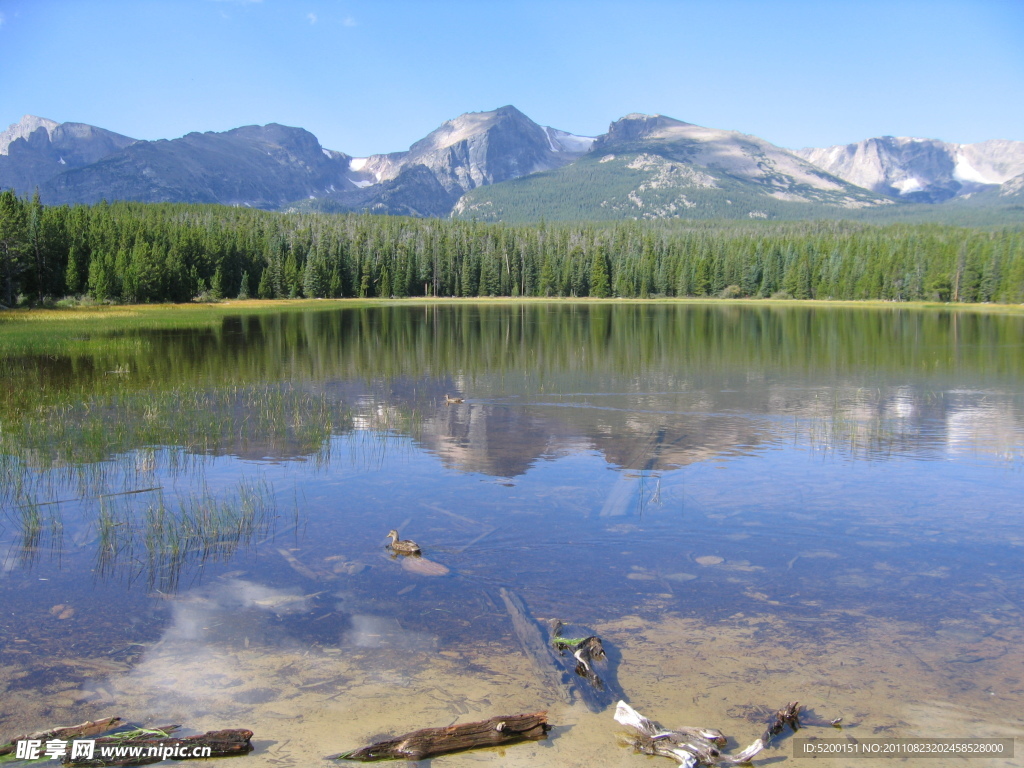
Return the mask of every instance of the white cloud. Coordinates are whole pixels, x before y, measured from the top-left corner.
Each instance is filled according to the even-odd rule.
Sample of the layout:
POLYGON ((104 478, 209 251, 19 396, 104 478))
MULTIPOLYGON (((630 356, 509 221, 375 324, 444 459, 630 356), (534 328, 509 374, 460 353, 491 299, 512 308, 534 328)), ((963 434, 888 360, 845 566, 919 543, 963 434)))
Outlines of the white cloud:
POLYGON ((358 25, 355 19, 351 17, 345 17, 341 23, 346 27, 354 27, 358 25))
POLYGON ((318 19, 316 14, 311 12, 312 13, 308 13, 306 17, 311 25, 315 25, 318 19))
POLYGON ((2 27, 6 20, 3 14, 1 12, 0 14, 0 27, 2 27))

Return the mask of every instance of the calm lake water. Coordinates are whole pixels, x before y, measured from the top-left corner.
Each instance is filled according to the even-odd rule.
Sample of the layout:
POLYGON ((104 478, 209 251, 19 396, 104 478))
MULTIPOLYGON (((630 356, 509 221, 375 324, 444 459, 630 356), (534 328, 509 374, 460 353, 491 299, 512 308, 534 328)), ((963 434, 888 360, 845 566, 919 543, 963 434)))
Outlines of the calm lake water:
MULTIPOLYGON (((326 765, 321 757, 419 728, 546 708, 555 727, 548 741, 437 758, 437 765, 635 766, 650 760, 621 745, 612 713, 561 700, 520 650, 500 590, 513 591, 539 621, 556 618, 591 628, 603 638, 622 692, 639 712, 664 724, 719 727, 735 752, 761 734, 772 711, 797 699, 821 721, 842 717, 842 729, 812 724, 799 735, 832 739, 1024 736, 1024 317, 953 312, 723 305, 510 304, 393 306, 227 318, 219 329, 148 332, 82 340, 81 354, 4 359, 0 384, 13 395, 0 425, 0 737, 116 714, 146 725, 181 723, 193 731, 243 726, 257 733, 246 765, 326 765), (425 560, 392 557, 384 547, 390 528, 421 544, 425 560)), ((787 736, 754 761, 800 763, 787 736)), ((1019 757, 973 760, 971 766, 1022 765, 1019 757)))

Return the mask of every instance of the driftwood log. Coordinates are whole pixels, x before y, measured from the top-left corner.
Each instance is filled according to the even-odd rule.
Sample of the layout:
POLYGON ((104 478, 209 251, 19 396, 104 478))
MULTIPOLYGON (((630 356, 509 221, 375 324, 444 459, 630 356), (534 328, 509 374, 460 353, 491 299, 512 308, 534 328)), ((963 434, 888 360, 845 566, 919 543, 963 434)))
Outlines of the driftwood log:
POLYGON ((164 729, 150 729, 139 736, 126 737, 116 734, 96 739, 96 751, 92 759, 62 760, 67 765, 78 767, 133 766, 154 763, 170 758, 171 750, 176 750, 173 760, 198 759, 192 756, 201 748, 210 748, 209 757, 221 757, 248 754, 253 748, 251 741, 254 732, 247 729, 225 729, 183 738, 154 736, 153 731, 160 730, 165 733, 178 726, 171 726, 164 729), (105 758, 100 753, 101 747, 126 747, 139 748, 140 755, 105 758), (153 755, 146 754, 151 748, 155 750, 153 755))
POLYGON ((629 743, 642 754, 664 756, 675 760, 685 768, 696 768, 700 766, 729 766, 748 762, 765 748, 775 736, 780 735, 788 724, 795 731, 800 728, 799 716, 800 708, 798 702, 791 702, 777 712, 764 733, 749 746, 737 754, 730 755, 720 752, 727 740, 719 730, 694 727, 685 727, 673 730, 666 729, 641 715, 621 700, 616 707, 615 720, 621 724, 629 726, 636 732, 629 743))
POLYGON ((87 737, 106 732, 119 726, 123 722, 121 717, 109 717, 72 726, 57 727, 47 730, 15 737, 11 739, 6 743, 0 746, 0 756, 16 751, 16 742, 30 740, 38 740, 43 742, 51 740, 66 740, 76 737, 87 737))
POLYGON ((547 722, 547 713, 542 711, 533 713, 494 717, 487 720, 438 728, 426 728, 355 750, 330 756, 326 759, 368 761, 392 759, 420 760, 447 753, 477 748, 508 745, 527 740, 544 740, 551 727, 547 722))

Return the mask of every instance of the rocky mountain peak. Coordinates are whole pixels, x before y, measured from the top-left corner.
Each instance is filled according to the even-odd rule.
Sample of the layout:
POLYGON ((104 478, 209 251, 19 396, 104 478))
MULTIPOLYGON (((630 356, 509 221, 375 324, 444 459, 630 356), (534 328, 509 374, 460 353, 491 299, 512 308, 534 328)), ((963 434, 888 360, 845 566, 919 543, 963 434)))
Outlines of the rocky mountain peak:
POLYGON ((7 155, 9 146, 14 141, 18 139, 28 139, 38 128, 44 128, 49 137, 60 124, 52 120, 31 115, 25 115, 19 122, 11 124, 7 129, 0 133, 0 155, 7 155))
POLYGON ((47 182, 68 170, 88 166, 116 153, 135 142, 132 138, 81 123, 59 123, 43 118, 27 115, 20 122, 13 125, 0 136, 0 187, 13 189, 22 194, 27 194, 37 188, 44 188, 47 182))
POLYGON ((354 160, 349 169, 361 175, 353 180, 356 184, 375 183, 395 179, 407 169, 415 165, 425 165, 448 192, 461 194, 467 190, 562 166, 585 153, 591 145, 591 140, 539 125, 513 106, 507 105, 491 111, 465 113, 444 123, 425 137, 412 145, 408 151, 354 160))
POLYGON ((408 153, 410 157, 451 147, 462 142, 477 141, 488 133, 497 130, 534 132, 538 133, 543 129, 513 106, 505 106, 493 111, 465 113, 444 123, 425 137, 412 145, 408 153))
POLYGON ((613 143, 630 142, 651 138, 667 130, 690 126, 691 124, 658 114, 651 115, 639 113, 631 113, 610 124, 608 133, 599 139, 598 146, 602 147, 613 143))

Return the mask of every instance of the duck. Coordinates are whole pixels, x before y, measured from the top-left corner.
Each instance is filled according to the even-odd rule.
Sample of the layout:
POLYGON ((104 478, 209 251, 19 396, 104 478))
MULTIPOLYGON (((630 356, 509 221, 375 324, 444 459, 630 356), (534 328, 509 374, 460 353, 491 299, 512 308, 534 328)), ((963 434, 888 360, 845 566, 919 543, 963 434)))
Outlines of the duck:
POLYGON ((393 529, 386 535, 391 538, 391 543, 387 546, 397 553, 409 555, 417 555, 421 554, 421 550, 418 544, 411 540, 400 540, 398 531, 393 529))
POLYGON ((445 393, 445 400, 446 404, 459 404, 464 403, 464 398, 452 397, 445 393))

